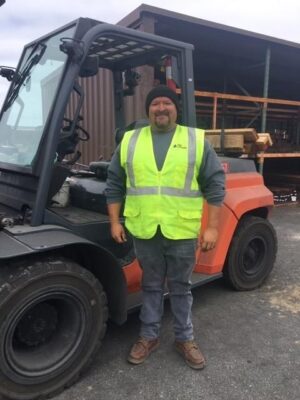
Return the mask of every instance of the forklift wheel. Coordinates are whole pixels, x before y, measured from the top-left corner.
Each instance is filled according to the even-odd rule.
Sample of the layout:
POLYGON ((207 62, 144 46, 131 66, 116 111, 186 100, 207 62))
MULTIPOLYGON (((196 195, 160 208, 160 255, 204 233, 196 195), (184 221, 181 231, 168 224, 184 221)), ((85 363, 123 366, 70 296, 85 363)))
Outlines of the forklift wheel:
POLYGON ((234 235, 227 257, 226 263, 224 269, 224 276, 227 282, 236 290, 251 290, 260 286, 268 276, 272 269, 276 258, 277 248, 277 239, 275 231, 269 221, 259 217, 251 216, 245 216, 240 222, 234 235))
POLYGON ((99 347, 106 330, 106 323, 108 314, 106 296, 101 285, 91 273, 72 261, 61 258, 44 260, 19 264, 9 265, 0 270, 0 393, 11 399, 35 399, 49 397, 57 394, 65 388, 75 382, 84 368, 88 365, 99 347))

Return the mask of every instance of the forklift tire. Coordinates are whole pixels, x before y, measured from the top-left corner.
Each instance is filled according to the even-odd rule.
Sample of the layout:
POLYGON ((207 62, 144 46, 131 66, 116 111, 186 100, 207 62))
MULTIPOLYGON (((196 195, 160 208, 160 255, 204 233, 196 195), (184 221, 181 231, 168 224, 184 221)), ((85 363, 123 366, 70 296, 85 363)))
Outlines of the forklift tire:
POLYGON ((80 374, 90 363, 100 345, 106 330, 106 324, 108 313, 106 296, 100 283, 91 273, 74 262, 63 258, 45 258, 31 262, 14 263, 0 268, 0 393, 6 397, 13 399, 28 400, 50 397, 59 393, 65 388, 73 384, 78 378, 80 374))
POLYGON ((242 291, 245 290, 252 290, 259 287, 264 281, 270 273, 273 268, 276 257, 277 249, 277 239, 275 231, 269 221, 259 217, 251 216, 245 216, 239 223, 231 244, 227 257, 224 269, 224 278, 234 289, 242 291))

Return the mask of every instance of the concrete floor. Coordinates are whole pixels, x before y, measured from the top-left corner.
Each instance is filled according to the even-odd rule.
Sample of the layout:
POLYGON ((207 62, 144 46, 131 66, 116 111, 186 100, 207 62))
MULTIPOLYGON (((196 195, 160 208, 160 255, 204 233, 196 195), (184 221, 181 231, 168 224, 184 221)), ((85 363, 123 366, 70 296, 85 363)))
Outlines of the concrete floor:
POLYGON ((275 267, 268 280, 260 289, 250 292, 236 292, 231 290, 220 280, 194 290, 193 315, 196 339, 208 361, 207 367, 202 371, 195 371, 186 366, 178 354, 173 351, 172 319, 168 302, 166 306, 160 348, 141 366, 132 366, 126 362, 127 353, 138 332, 139 323, 137 314, 130 315, 127 323, 120 328, 110 324, 102 347, 93 364, 78 383, 55 398, 57 400, 141 400, 154 400, 158 399, 179 400, 299 400, 300 396, 300 215, 300 205, 275 207, 271 220, 278 234, 279 250, 275 267))

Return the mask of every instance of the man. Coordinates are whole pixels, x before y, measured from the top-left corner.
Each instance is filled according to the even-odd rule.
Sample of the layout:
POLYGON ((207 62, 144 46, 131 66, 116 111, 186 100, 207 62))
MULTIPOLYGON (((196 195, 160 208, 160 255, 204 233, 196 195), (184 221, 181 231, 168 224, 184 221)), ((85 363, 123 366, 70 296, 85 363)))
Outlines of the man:
POLYGON ((176 93, 163 84, 149 91, 146 101, 146 110, 150 126, 127 132, 113 156, 108 172, 107 191, 107 199, 112 238, 119 243, 126 241, 126 233, 119 220, 120 210, 125 197, 124 213, 126 229, 132 234, 136 255, 143 272, 142 282, 143 302, 140 314, 141 325, 140 336, 130 351, 128 362, 140 365, 159 345, 159 334, 161 318, 163 313, 163 297, 165 282, 168 286, 171 306, 174 319, 175 347, 191 368, 202 369, 206 362, 194 339, 191 312, 192 303, 191 286, 191 277, 195 262, 195 255, 202 213, 203 197, 208 201, 208 224, 201 238, 201 247, 204 252, 214 248, 218 237, 218 226, 220 209, 224 196, 224 172, 214 151, 204 137, 204 131, 181 126, 176 124, 179 106, 176 93))

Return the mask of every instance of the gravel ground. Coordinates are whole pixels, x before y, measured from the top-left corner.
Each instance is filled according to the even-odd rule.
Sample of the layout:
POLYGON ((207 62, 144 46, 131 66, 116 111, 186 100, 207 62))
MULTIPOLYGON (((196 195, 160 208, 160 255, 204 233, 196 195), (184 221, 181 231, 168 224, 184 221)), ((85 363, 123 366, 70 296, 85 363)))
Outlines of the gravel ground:
POLYGON ((175 400, 270 400, 299 400, 300 396, 300 263, 300 205, 275 207, 271 220, 277 232, 279 249, 275 267, 266 283, 257 290, 249 292, 236 292, 227 288, 221 279, 194 290, 193 314, 196 339, 208 360, 207 367, 202 371, 191 370, 173 350, 172 319, 168 302, 166 304, 160 348, 142 365, 132 366, 126 362, 127 351, 135 340, 139 328, 138 313, 130 315, 126 324, 120 328, 110 324, 102 347, 94 363, 78 383, 54 399, 59 400, 124 400, 154 400, 158 399, 175 400))

